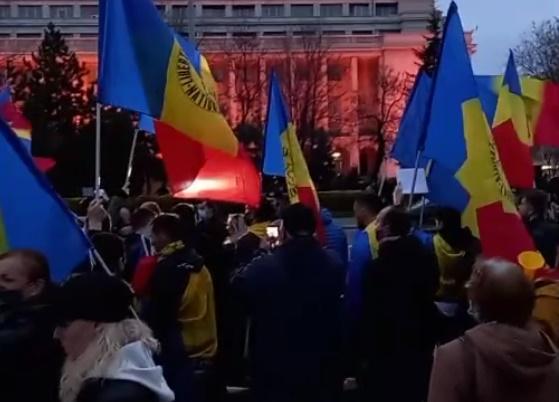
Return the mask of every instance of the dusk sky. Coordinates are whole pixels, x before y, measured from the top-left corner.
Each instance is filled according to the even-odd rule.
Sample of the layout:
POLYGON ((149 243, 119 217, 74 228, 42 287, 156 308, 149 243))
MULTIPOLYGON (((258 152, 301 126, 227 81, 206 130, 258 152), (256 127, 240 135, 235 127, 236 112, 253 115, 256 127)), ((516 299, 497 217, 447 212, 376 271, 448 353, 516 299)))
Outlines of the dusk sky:
MULTIPOLYGON (((529 30, 533 21, 539 22, 559 15, 559 0, 456 0, 465 30, 475 29, 474 40, 478 45, 477 52, 473 57, 474 70, 476 74, 500 74, 505 67, 508 55, 508 49, 513 48, 518 44, 523 33, 529 30)), ((438 6, 445 14, 451 0, 436 0, 438 6)))

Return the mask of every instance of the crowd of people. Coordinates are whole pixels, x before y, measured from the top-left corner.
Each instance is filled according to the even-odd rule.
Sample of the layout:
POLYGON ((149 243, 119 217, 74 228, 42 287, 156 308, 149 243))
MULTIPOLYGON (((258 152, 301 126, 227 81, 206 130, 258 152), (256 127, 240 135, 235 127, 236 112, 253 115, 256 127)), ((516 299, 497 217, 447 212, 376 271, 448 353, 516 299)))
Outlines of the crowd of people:
POLYGON ((525 274, 519 265, 499 259, 484 259, 479 241, 461 223, 459 212, 446 208, 437 208, 434 229, 427 231, 417 226, 396 196, 394 205, 385 206, 375 194, 364 193, 353 204, 358 231, 349 248, 346 235, 327 209, 318 215, 302 204, 285 205, 264 198, 259 207, 224 217, 218 205, 206 202, 195 205, 181 203, 164 212, 153 200, 132 208, 127 204, 105 206, 102 201, 90 202, 84 224, 96 253, 62 284, 52 284, 46 258, 33 250, 13 250, 0 257, 0 401, 45 402, 218 402, 229 400, 232 387, 248 389, 253 402, 334 402, 348 400, 379 402, 512 402, 516 401, 555 402, 559 400, 559 277, 554 270, 558 258, 559 228, 545 218, 545 194, 535 190, 520 196, 519 211, 550 268, 536 279, 525 274), (324 227, 324 239, 316 235, 318 224, 324 227))

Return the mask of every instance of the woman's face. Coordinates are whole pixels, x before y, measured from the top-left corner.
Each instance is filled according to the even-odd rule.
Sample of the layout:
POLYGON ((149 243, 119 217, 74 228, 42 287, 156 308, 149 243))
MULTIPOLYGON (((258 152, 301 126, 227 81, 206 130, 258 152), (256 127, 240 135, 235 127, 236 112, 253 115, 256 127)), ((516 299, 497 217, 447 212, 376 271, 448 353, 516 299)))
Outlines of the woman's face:
POLYGON ((75 320, 63 325, 59 325, 55 330, 54 337, 60 341, 68 358, 75 361, 87 348, 91 342, 95 339, 97 332, 96 330, 97 326, 95 322, 83 320, 75 320))

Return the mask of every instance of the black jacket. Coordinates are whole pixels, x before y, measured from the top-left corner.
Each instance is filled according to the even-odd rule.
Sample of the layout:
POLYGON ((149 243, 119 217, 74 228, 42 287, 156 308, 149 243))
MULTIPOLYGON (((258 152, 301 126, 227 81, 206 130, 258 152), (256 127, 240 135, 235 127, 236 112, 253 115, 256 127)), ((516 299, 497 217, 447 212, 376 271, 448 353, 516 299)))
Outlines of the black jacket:
POLYGON ((0 401, 51 402, 58 401, 58 384, 63 355, 61 348, 53 338, 55 323, 52 309, 47 297, 38 297, 14 306, 0 305, 0 401))
POLYGON ((136 382, 124 380, 106 379, 94 379, 87 382, 82 388, 75 402, 158 402, 159 400, 157 395, 147 388, 136 382))
MULTIPOLYGON (((341 261, 333 254, 324 250, 314 238, 299 238, 291 240, 271 254, 256 260, 240 271, 233 279, 233 285, 245 303, 251 320, 250 349, 252 375, 256 392, 267 393, 297 392, 304 397, 321 399, 319 392, 328 392, 335 386, 340 365, 342 291, 344 283, 344 271, 341 261), (310 395, 304 394, 304 389, 312 390, 310 395)), ((265 400, 261 393, 258 400, 265 400)))
POLYGON ((434 300, 438 285, 438 273, 436 261, 415 236, 408 236, 380 243, 378 258, 371 263, 365 274, 362 353, 366 360, 368 371, 367 379, 370 392, 379 402, 390 401, 400 401, 417 402, 426 400, 431 360, 435 339, 434 329, 437 315, 434 300), (401 386, 404 378, 405 385, 401 386))

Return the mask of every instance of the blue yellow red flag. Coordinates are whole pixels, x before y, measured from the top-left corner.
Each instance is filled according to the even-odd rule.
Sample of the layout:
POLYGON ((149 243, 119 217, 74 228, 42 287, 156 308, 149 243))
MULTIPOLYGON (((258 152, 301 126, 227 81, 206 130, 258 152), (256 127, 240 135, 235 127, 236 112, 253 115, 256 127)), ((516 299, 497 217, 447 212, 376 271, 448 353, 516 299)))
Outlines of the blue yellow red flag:
MULTIPOLYGON (((404 168, 414 168, 417 156, 423 146, 427 111, 427 107, 431 92, 432 80, 427 73, 421 70, 417 74, 415 83, 407 103, 392 152, 392 157, 399 162, 400 166, 404 168)), ((419 162, 422 168, 426 165, 425 159, 419 162)))
POLYGON ((516 68, 512 51, 511 51, 500 91, 492 128, 494 139, 506 178, 511 186, 517 188, 532 188, 534 184, 534 170, 531 150, 533 143, 533 139, 522 94, 521 83, 516 68))
POLYGON ((239 150, 239 144, 231 128, 220 111, 215 89, 215 83, 206 60, 202 56, 186 39, 175 34, 165 23, 151 0, 101 0, 100 27, 99 100, 103 103, 121 107, 149 115, 206 146, 236 156, 239 150))
POLYGON ((101 0, 100 33, 99 95, 102 103, 123 107, 151 117, 155 120, 154 128, 162 153, 171 189, 175 197, 190 198, 199 198, 248 204, 254 206, 259 204, 261 187, 259 173, 248 155, 244 152, 227 121, 221 113, 217 99, 216 84, 206 60, 190 42, 183 37, 174 33, 165 23, 151 0, 101 0))
POLYGON ((503 171, 496 147, 480 101, 461 22, 456 4, 452 2, 446 18, 438 67, 434 77, 432 102, 429 115, 425 145, 425 157, 434 160, 434 168, 443 170, 443 175, 429 176, 430 199, 438 204, 455 208, 462 213, 462 221, 481 241, 484 254, 489 257, 499 256, 515 262, 521 261, 525 255, 538 255, 532 241, 517 212, 513 195, 503 171))
POLYGON ((267 120, 265 136, 265 151, 264 170, 265 174, 285 177, 290 203, 303 203, 312 209, 319 224, 317 230, 320 239, 324 241, 324 228, 321 223, 319 199, 296 134, 296 130, 284 101, 278 77, 272 72, 269 84, 269 90, 267 120))
POLYGON ((90 244, 66 206, 54 192, 44 176, 36 169, 29 154, 10 127, 4 122, 0 120, 0 181, 2 185, 0 192, 0 252, 24 248, 39 251, 47 257, 50 267, 52 279, 60 281, 67 277, 77 266, 88 259, 90 244))
POLYGON ((10 88, 6 86, 6 87, 0 89, 0 119, 4 120, 11 127, 22 142, 27 150, 31 153, 31 124, 23 115, 12 101, 10 88))

